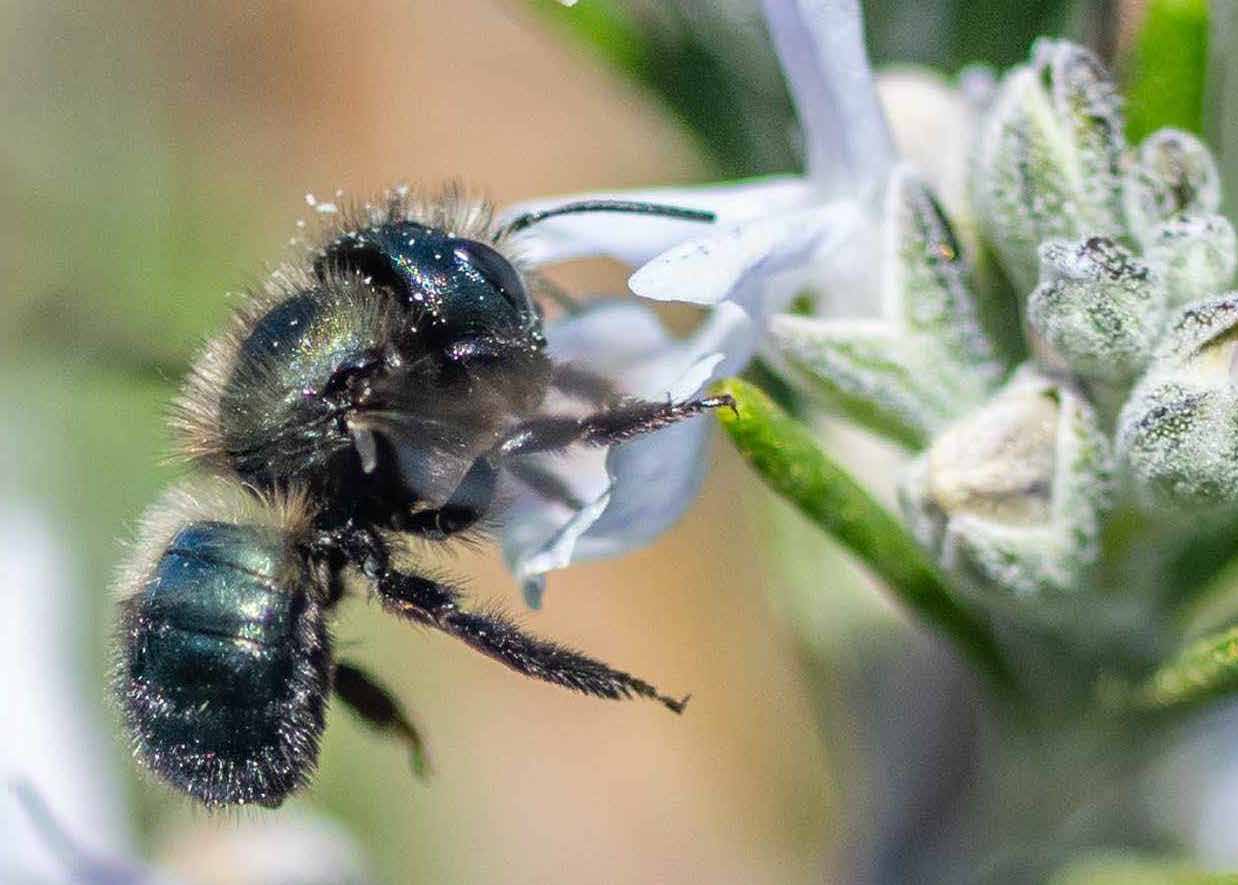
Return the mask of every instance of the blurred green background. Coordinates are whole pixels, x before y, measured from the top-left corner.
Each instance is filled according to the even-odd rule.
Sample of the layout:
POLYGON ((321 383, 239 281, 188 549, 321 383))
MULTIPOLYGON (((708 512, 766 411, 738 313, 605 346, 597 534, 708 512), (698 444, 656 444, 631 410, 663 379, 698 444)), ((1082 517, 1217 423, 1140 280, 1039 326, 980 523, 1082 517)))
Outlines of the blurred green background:
MULTIPOLYGON (((460 175, 499 202, 555 192, 705 180, 796 168, 792 115, 752 2, 581 2, 573 8, 514 0, 233 3, 7 1, 0 5, 5 77, 0 83, 0 265, 5 283, 0 310, 0 469, 4 500, 55 525, 78 614, 57 638, 71 650, 85 700, 104 708, 112 569, 139 514, 179 471, 162 463, 169 446, 162 412, 192 352, 225 318, 233 296, 279 259, 310 192, 368 194, 398 180, 433 182, 460 175)), ((882 816, 863 803, 896 786, 903 759, 871 734, 873 722, 910 702, 878 693, 892 643, 951 671, 875 594, 867 578, 764 492, 723 445, 705 493, 675 530, 641 553, 553 575, 545 609, 525 619, 535 631, 574 644, 695 700, 682 719, 651 705, 600 703, 519 678, 446 638, 416 632, 361 603, 346 608, 337 640, 394 686, 427 731, 437 774, 428 786, 412 779, 403 751, 333 710, 316 788, 295 803, 344 827, 376 882, 549 882, 608 881, 813 882, 836 879, 882 816)), ((935 63, 952 72, 971 60, 1007 64, 1023 56, 1033 33, 1067 31, 1110 52, 1128 36, 1140 4, 876 0, 868 11, 877 59, 935 63)), ((237 821, 206 816, 136 775, 110 717, 108 761, 121 775, 140 846, 155 860, 191 882, 249 882, 254 870, 214 851, 237 821)), ((520 602, 492 549, 453 562, 478 597, 520 602)), ((602 261, 561 267, 555 279, 577 290, 621 290, 626 271, 602 261)), ((941 702, 962 704, 966 683, 949 683, 941 702)), ((945 741, 966 749, 966 732, 945 741)))

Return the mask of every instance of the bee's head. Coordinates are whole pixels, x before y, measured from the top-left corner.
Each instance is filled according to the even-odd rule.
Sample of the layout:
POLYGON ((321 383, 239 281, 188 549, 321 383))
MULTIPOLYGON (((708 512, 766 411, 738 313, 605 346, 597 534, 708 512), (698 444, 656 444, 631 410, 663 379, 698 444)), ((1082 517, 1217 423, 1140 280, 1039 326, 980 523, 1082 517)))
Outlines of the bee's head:
POLYGON ((344 232, 326 245, 313 263, 320 281, 354 274, 379 290, 388 291, 410 314, 411 322, 432 346, 448 349, 456 342, 482 336, 506 339, 527 338, 532 346, 542 346, 541 316, 516 265, 496 248, 483 241, 410 220, 395 220, 344 232))

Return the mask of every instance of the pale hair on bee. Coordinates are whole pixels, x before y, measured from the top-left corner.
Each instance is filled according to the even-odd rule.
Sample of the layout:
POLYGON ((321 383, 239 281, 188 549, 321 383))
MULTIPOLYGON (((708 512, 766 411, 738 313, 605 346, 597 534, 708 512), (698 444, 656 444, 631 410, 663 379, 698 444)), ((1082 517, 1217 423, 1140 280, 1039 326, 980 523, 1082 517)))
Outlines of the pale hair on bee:
POLYGON ((141 591, 150 580, 160 560, 178 533, 187 525, 204 522, 215 522, 256 527, 277 532, 294 544, 304 542, 312 531, 316 508, 309 494, 299 487, 269 491, 261 491, 221 477, 208 476, 187 481, 169 489, 145 511, 118 567, 113 584, 113 597, 120 602, 141 591))
POLYGON ((307 200, 315 210, 317 229, 311 238, 296 238, 298 243, 314 253, 320 252, 325 246, 341 237, 362 229, 402 222, 411 222, 444 231, 450 236, 485 241, 499 247, 506 236, 496 237, 500 232, 495 223, 495 206, 479 189, 471 187, 459 179, 453 179, 437 186, 412 186, 406 183, 399 183, 373 198, 364 200, 350 199, 337 193, 338 202, 323 204, 307 194, 307 200))

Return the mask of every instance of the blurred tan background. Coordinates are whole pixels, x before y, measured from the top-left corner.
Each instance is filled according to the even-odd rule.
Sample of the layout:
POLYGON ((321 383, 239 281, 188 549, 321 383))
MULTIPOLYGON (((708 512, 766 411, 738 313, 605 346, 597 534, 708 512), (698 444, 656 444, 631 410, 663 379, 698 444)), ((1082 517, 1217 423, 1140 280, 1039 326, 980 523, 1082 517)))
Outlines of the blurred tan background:
MULTIPOLYGON (((397 180, 434 182, 459 175, 500 201, 579 189, 693 181, 710 177, 687 135, 584 51, 569 46, 518 3, 495 0, 248 4, 11 2, 0 7, 4 70, 0 132, 0 264, 4 271, 0 448, 4 495, 36 508, 63 529, 65 560, 85 593, 83 622, 73 631, 92 699, 103 695, 108 619, 107 586, 120 538, 175 470, 160 464, 168 445, 160 415, 177 367, 227 313, 227 294, 256 279, 279 257, 310 192, 367 194, 397 180), (123 354, 146 354, 158 371, 136 380, 121 366, 123 354), (63 346, 44 356, 28 355, 13 342, 43 336, 63 346)), ((356 839, 376 879, 386 882, 817 882, 828 875, 837 827, 833 743, 822 739, 792 639, 770 604, 769 563, 759 560, 766 511, 739 503, 767 500, 724 446, 707 489, 679 527, 642 553, 553 575, 544 610, 526 617, 529 626, 694 699, 682 719, 649 704, 599 702, 524 680, 443 637, 422 634, 355 603, 338 626, 338 641, 395 687, 428 734, 437 774, 428 786, 414 781, 402 750, 333 711, 317 787, 300 802, 335 819, 356 839)), ((204 816, 177 797, 134 778, 138 828, 156 859, 196 882, 244 881, 245 868, 212 852, 235 821, 204 816)), ((475 595, 521 605, 493 550, 457 562, 475 595)), ((574 288, 619 290, 626 275, 613 265, 563 267, 557 278, 574 288)), ((120 771, 132 770, 118 737, 107 752, 120 771)))

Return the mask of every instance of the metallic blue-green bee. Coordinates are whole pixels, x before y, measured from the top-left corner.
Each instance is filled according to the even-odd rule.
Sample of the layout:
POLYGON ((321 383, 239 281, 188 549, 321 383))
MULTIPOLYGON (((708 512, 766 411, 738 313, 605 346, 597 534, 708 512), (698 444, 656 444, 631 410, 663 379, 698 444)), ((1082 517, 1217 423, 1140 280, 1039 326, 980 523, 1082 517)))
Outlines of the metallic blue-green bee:
MULTIPOLYGON (((712 216, 672 207, 608 202, 576 203, 495 226, 489 209, 452 195, 426 202, 396 190, 380 206, 345 215, 303 259, 282 268, 241 309, 194 366, 173 414, 183 453, 213 478, 175 490, 149 514, 134 556, 123 574, 117 681, 122 708, 139 757, 160 777, 209 806, 251 803, 276 806, 313 775, 328 696, 333 693, 367 721, 408 741, 420 768, 425 762, 418 732, 393 699, 361 669, 334 658, 328 626, 335 607, 355 580, 372 588, 388 612, 445 631, 523 674, 604 698, 649 697, 678 712, 684 702, 660 694, 650 684, 553 643, 530 637, 498 613, 470 611, 454 587, 405 569, 406 539, 444 540, 474 527, 493 512, 498 476, 529 453, 559 451, 573 444, 609 445, 729 403, 725 397, 674 403, 619 399, 603 379, 555 365, 546 353, 541 310, 530 293, 530 278, 506 252, 510 235, 553 214, 589 211, 643 212, 706 221, 712 216), (593 402, 584 416, 549 412, 548 394, 560 389, 593 402)), ((522 479, 554 492, 553 482, 522 467, 522 479)))

